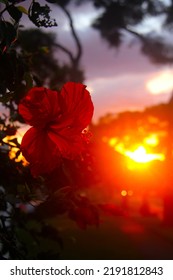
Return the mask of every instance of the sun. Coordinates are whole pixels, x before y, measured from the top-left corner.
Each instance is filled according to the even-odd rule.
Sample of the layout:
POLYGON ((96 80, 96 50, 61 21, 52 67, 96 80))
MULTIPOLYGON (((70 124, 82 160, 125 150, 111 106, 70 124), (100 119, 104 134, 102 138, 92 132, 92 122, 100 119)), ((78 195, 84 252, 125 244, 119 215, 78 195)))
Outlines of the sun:
POLYGON ((156 95, 163 94, 168 92, 172 90, 173 88, 173 73, 169 71, 165 71, 163 72, 162 72, 156 76, 152 78, 147 82, 146 87, 149 91, 151 94, 156 95))
POLYGON ((150 162, 155 160, 164 161, 166 156, 162 153, 152 153, 152 149, 158 145, 159 143, 159 139, 157 134, 153 133, 145 137, 141 143, 131 143, 131 145, 125 145, 127 144, 125 140, 129 139, 131 137, 124 137, 124 141, 118 141, 118 138, 114 137, 109 139, 104 137, 104 142, 107 142, 109 146, 110 146, 117 152, 123 155, 128 159, 129 159, 128 163, 128 167, 131 169, 141 167, 150 162))
POLYGON ((157 154, 147 153, 147 151, 145 147, 143 146, 139 146, 137 149, 132 152, 133 151, 126 151, 125 154, 127 156, 131 159, 138 163, 146 163, 154 160, 158 160, 163 161, 164 159, 164 155, 162 154, 157 154))

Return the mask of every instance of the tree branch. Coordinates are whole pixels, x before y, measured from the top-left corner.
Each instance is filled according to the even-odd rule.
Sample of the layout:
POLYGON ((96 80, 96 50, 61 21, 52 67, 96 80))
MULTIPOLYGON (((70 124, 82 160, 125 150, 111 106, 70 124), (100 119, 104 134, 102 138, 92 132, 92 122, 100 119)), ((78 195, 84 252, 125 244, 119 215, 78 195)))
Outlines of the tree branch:
POLYGON ((78 64, 82 55, 82 47, 79 39, 75 30, 73 20, 69 12, 64 6, 60 6, 62 10, 63 10, 67 17, 69 21, 70 29, 71 27, 71 32, 76 44, 77 48, 77 53, 75 59, 75 60, 78 64))
POLYGON ((135 31, 130 29, 131 28, 125 27, 123 29, 136 37, 143 41, 145 38, 143 35, 135 31))
POLYGON ((68 55, 72 63, 74 62, 75 58, 74 58, 72 53, 70 52, 72 51, 70 51, 65 47, 62 45, 58 43, 57 43, 53 45, 57 47, 58 47, 58 48, 68 55))
MULTIPOLYGON (((0 18, 4 12, 7 11, 8 8, 14 6, 17 2, 17 0, 15 1, 12 2, 14 3, 8 4, 8 3, 4 5, 6 5, 4 9, 0 12, 0 18)), ((26 1, 24 0, 22 1, 20 2, 22 2, 26 1)))

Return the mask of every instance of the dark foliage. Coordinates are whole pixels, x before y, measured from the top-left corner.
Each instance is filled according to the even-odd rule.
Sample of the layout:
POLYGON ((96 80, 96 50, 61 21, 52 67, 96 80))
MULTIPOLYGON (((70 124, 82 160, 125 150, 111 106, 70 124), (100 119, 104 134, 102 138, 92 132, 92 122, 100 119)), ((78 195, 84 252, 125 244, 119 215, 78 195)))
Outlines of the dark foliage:
MULTIPOLYGON (((87 225, 97 225, 99 220, 95 206, 88 200, 80 197, 81 182, 78 176, 79 173, 84 183, 81 187, 86 187, 90 182, 86 180, 88 174, 84 170, 90 164, 88 160, 79 158, 75 161, 62 161, 62 165, 58 167, 55 173, 46 178, 40 177, 36 179, 32 177, 29 166, 25 166, 20 158, 21 154, 20 147, 17 136, 18 129, 23 121, 22 117, 18 114, 18 105, 20 101, 29 89, 35 85, 40 86, 48 86, 53 89, 58 89, 67 81, 73 79, 72 76, 80 82, 83 78, 83 73, 79 68, 79 62, 81 54, 81 47, 69 12, 65 10, 71 25, 74 37, 77 43, 78 52, 76 58, 71 51, 57 43, 53 33, 46 33, 41 30, 36 29, 28 30, 19 30, 19 24, 23 13, 28 13, 29 19, 38 27, 50 27, 57 26, 56 21, 49 16, 51 11, 48 5, 43 6, 38 2, 32 1, 28 11, 22 6, 17 6, 21 1, 6 1, 0 15, 0 102, 6 109, 5 113, 0 116, 0 192, 0 241, 2 249, 0 253, 0 259, 59 259, 63 248, 63 241, 55 225, 51 225, 51 220, 54 216, 58 221, 58 217, 64 214, 75 222, 81 227, 85 229, 87 225), (70 57, 70 64, 60 65, 53 52, 58 49, 63 50, 70 57), (6 11, 13 20, 11 22, 6 20, 3 15, 6 11), (8 157, 14 148, 17 149, 13 158, 8 157)), ((58 5, 64 7, 68 1, 65 2, 59 1, 58 5)))
POLYGON ((33 1, 29 9, 29 14, 28 14, 31 21, 38 27, 48 27, 57 26, 56 20, 55 19, 51 19, 49 13, 50 15, 50 7, 48 5, 42 6, 41 6, 39 2, 33 1))

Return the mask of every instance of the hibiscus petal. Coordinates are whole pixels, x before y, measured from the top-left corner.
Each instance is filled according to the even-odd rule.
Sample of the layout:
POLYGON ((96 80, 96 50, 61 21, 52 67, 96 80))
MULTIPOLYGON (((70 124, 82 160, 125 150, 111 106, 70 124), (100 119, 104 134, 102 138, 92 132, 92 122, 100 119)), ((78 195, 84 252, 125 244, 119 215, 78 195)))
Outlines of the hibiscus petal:
POLYGON ((57 146, 54 142, 53 143, 44 130, 39 130, 36 128, 30 128, 25 134, 22 140, 21 146, 21 150, 24 156, 31 165, 31 172, 33 176, 35 176, 47 174, 51 172, 59 165, 60 161, 60 153, 57 146))
POLYGON ((31 171, 34 176, 42 175, 50 173, 59 165, 61 156, 67 158, 72 159, 83 150, 83 141, 81 133, 84 128, 90 123, 93 113, 94 107, 89 93, 84 85, 77 83, 70 82, 65 84, 60 93, 41 87, 40 88, 36 87, 31 89, 23 99, 19 106, 19 112, 23 117, 26 122, 34 127, 28 130, 24 136, 22 141, 21 148, 23 154, 30 163, 31 165, 31 171))
POLYGON ((61 103, 61 104, 63 115, 62 121, 67 125, 72 126, 78 127, 80 131, 87 127, 91 120, 93 115, 94 107, 91 99, 90 94, 86 89, 86 86, 80 83, 68 82, 63 87, 60 93, 62 98, 61 103))
POLYGON ((35 87, 31 89, 30 89, 26 95, 21 101, 19 105, 19 114, 21 114, 25 121, 27 123, 30 125, 39 127, 43 127, 52 120, 52 119, 57 118, 60 113, 60 106, 58 97, 58 93, 55 91, 50 90, 43 87, 35 87))
POLYGON ((84 148, 83 144, 83 140, 81 134, 77 133, 76 134, 74 130, 66 128, 63 129, 57 133, 54 131, 49 131, 48 134, 49 138, 57 145, 58 149, 60 152, 63 158, 74 159, 77 155, 81 153, 82 149, 84 148))

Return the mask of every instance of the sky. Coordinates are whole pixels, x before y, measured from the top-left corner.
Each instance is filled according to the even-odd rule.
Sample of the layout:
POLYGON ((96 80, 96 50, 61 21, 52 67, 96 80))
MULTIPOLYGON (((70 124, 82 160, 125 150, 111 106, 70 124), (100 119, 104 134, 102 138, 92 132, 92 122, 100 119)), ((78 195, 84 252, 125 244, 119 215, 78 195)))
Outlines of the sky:
MULTIPOLYGON (((90 2, 86 2, 85 6, 72 6, 69 8, 71 12, 79 38, 83 48, 83 54, 81 64, 85 74, 85 80, 84 82, 91 94, 95 109, 94 111, 93 122, 97 122, 101 116, 111 113, 117 113, 126 110, 142 110, 146 107, 168 101, 170 97, 173 86, 172 76, 173 74, 173 67, 169 66, 157 65, 151 63, 147 57, 141 54, 140 49, 140 44, 138 40, 133 41, 133 45, 128 42, 124 43, 118 50, 114 48, 110 48, 107 42, 102 39, 98 31, 94 30, 91 26, 91 21, 97 16, 99 11, 96 11, 92 6, 90 2)), ((70 34, 68 23, 64 15, 60 9, 55 9, 55 6, 50 4, 52 11, 51 16, 57 18, 58 26, 45 30, 48 32, 55 32, 60 43, 75 51, 74 41, 70 34)), ((27 19, 26 15, 23 20, 25 26, 33 26, 27 19)), ((63 53, 58 52, 58 58, 62 61, 66 59, 63 53)), ((45 1, 39 1, 41 2, 45 3, 45 1)))
MULTIPOLYGON (((136 40, 131 44, 128 42, 123 44, 120 49, 110 48, 107 42, 102 39, 98 31, 93 29, 91 26, 91 22, 97 15, 98 11, 95 11, 91 4, 87 3, 84 7, 72 7, 71 9, 73 18, 77 32, 83 47, 83 55, 81 64, 85 72, 85 83, 91 94, 95 109, 93 121, 96 122, 103 116, 110 113, 115 113, 126 110, 142 110, 146 107, 168 101, 171 95, 173 86, 173 81, 172 77, 173 73, 173 66, 157 65, 150 62, 148 57, 141 54, 140 49, 140 42, 136 40)), ((70 46, 73 50, 73 41, 70 36, 68 25, 63 16, 59 10, 57 19, 58 21, 58 26, 57 28, 59 41, 69 47, 70 46)), ((53 16, 55 11, 52 12, 53 16)))

